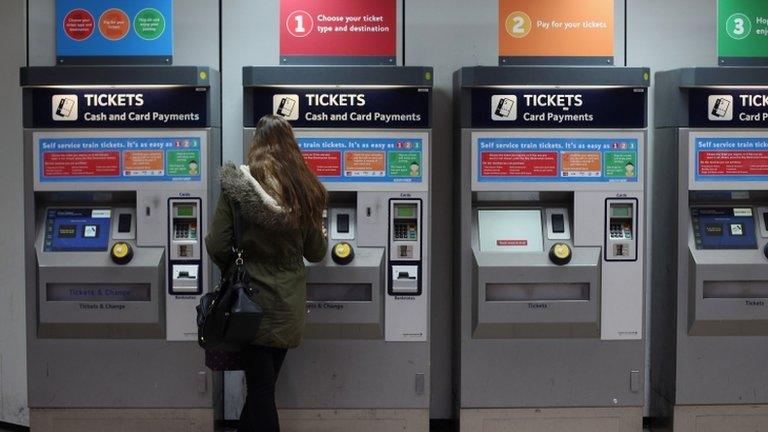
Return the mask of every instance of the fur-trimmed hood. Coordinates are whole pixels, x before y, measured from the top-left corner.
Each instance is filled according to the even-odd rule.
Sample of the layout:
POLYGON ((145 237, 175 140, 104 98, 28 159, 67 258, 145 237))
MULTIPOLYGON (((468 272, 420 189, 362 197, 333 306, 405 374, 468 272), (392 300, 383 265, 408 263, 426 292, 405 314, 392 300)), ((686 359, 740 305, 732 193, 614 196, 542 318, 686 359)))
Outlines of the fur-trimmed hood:
POLYGON ((285 210, 277 199, 268 194, 259 182, 250 174, 250 168, 246 165, 237 166, 232 162, 228 162, 218 170, 222 191, 230 201, 236 201, 240 202, 243 219, 269 229, 285 229, 285 210))

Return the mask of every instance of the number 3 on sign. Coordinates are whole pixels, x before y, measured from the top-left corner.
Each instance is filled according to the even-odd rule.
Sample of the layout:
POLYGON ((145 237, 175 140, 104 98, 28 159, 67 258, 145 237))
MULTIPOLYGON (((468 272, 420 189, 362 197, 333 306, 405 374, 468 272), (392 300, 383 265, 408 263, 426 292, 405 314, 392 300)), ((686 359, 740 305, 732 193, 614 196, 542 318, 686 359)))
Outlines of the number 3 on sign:
POLYGON ((312 32, 314 23, 311 15, 305 11, 300 10, 292 12, 287 18, 285 25, 290 34, 295 37, 306 37, 312 32))
POLYGON ((525 13, 520 11, 516 11, 508 15, 505 21, 505 27, 508 34, 515 38, 524 38, 531 32, 532 24, 530 17, 525 13))
POLYGON ((735 13, 728 18, 726 25, 727 34, 733 39, 738 40, 744 39, 750 35, 752 28, 752 26, 750 18, 744 14, 740 13, 735 13))

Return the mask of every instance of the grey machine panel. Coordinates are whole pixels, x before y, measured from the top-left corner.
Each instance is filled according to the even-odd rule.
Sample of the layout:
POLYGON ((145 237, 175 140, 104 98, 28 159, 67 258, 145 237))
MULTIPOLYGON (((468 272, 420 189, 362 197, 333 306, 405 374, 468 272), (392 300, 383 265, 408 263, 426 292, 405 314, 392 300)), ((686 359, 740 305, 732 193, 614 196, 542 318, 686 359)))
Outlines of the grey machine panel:
POLYGON ((645 129, 478 129, 472 127, 472 90, 509 87, 547 89, 589 87, 648 87, 648 69, 628 68, 473 67, 460 69, 454 76, 458 158, 457 205, 457 260, 455 266, 461 289, 456 293, 461 317, 459 330, 458 399, 460 409, 615 407, 638 407, 644 404, 644 344, 642 338, 644 276, 643 266, 645 179, 642 169, 638 171, 638 181, 632 184, 546 183, 478 183, 476 148, 478 137, 573 138, 632 138, 639 143, 638 159, 645 166, 645 129), (520 253, 484 251, 478 228, 478 212, 488 209, 520 210, 531 209, 540 211, 542 220, 537 236, 543 240, 534 252, 520 253), (606 249, 607 202, 622 198, 635 203, 635 260, 611 263, 606 249), (566 242, 574 251, 570 264, 556 267, 546 253, 555 242, 566 242), (555 237, 547 222, 554 209, 570 216, 565 222, 568 232, 555 237), (632 284, 622 284, 623 277, 631 278, 632 284), (503 286, 489 287, 492 282, 503 286))
POLYGON ((669 179, 655 184, 653 272, 652 381, 655 406, 673 405, 732 405, 768 403, 768 376, 764 361, 768 352, 768 317, 766 313, 768 277, 763 249, 767 243, 763 210, 768 203, 764 182, 734 181, 705 182, 694 180, 693 148, 696 138, 765 138, 765 130, 729 127, 690 128, 691 109, 706 108, 689 105, 689 94, 696 89, 717 88, 724 92, 768 87, 765 68, 695 68, 658 73, 656 80, 657 119, 664 120, 657 125, 654 161, 658 178, 669 179), (754 247, 738 250, 732 248, 719 250, 696 247, 693 209, 718 207, 750 209, 756 232, 754 247))
MULTIPOLYGON (((174 200, 198 202, 197 243, 201 245, 209 210, 218 195, 214 171, 220 164, 220 148, 218 102, 218 72, 205 67, 62 67, 22 68, 21 83, 24 88, 25 162, 25 237, 29 394, 29 402, 34 418, 36 410, 59 408, 159 409, 168 408, 213 410, 214 378, 204 365, 202 351, 197 344, 194 308, 201 292, 170 293, 168 269, 179 256, 169 253, 169 207, 174 200), (201 140, 200 180, 193 185, 182 182, 40 182, 38 141, 49 138, 84 138, 100 137, 188 137, 201 140), (69 89, 152 88, 190 87, 207 94, 207 124, 192 128, 136 128, 125 124, 118 127, 69 128, 39 127, 36 123, 35 111, 51 112, 50 101, 43 107, 33 107, 35 90, 60 89, 69 89), (60 208, 110 209, 114 213, 107 246, 126 241, 133 249, 134 259, 125 265, 118 265, 110 259, 107 247, 91 252, 57 252, 45 250, 46 211, 60 208), (124 228, 116 229, 120 214, 130 215, 124 228)), ((198 261, 204 291, 211 281, 210 264, 200 249, 193 254, 198 261)))

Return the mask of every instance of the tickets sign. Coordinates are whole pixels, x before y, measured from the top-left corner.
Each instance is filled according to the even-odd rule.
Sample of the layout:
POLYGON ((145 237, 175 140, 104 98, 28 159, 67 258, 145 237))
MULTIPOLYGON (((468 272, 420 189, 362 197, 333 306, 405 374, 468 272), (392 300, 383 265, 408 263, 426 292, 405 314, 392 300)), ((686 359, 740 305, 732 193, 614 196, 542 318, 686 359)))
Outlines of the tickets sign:
POLYGON ((41 138, 38 147, 38 170, 40 182, 146 182, 169 181, 201 181, 201 140, 195 137, 153 138, 110 137, 94 138, 41 138))
POLYGON ((477 165, 476 170, 476 179, 481 182, 637 182, 639 169, 638 139, 599 139, 581 138, 577 139, 557 138, 479 138, 475 147, 477 165))
POLYGON ((173 52, 173 0, 56 0, 56 47, 57 63, 62 64, 171 64, 173 52))
POLYGON ((394 65, 396 61, 397 14, 397 0, 378 0, 374 1, 342 0, 310 1, 306 0, 280 0, 280 56, 282 64, 387 64, 394 65))
POLYGON ((246 126, 254 126, 262 116, 271 114, 283 117, 295 127, 310 128, 425 128, 430 126, 431 88, 412 88, 408 87, 383 89, 367 88, 290 88, 256 87, 248 90, 253 102, 251 113, 246 112, 246 126))
POLYGON ((520 64, 613 64, 615 35, 614 24, 614 0, 499 0, 498 36, 499 40, 499 65, 520 64))
POLYGON ((312 171, 324 182, 351 183, 361 182, 370 183, 419 183, 423 182, 424 152, 422 139, 407 138, 299 138, 298 143, 305 160, 312 171))
POLYGON ((541 88, 480 88, 472 89, 472 109, 471 118, 472 128, 645 128, 647 123, 647 88, 581 88, 563 89, 541 88))
POLYGON ((695 180, 700 181, 768 181, 768 139, 762 138, 696 138, 695 143, 695 180))
POLYGON ((61 88, 41 87, 32 89, 33 111, 25 120, 25 126, 37 128, 144 128, 163 127, 186 128, 206 127, 210 125, 209 110, 209 91, 208 87, 128 88, 61 88))
POLYGON ((768 128, 768 88, 757 89, 699 88, 689 89, 689 123, 690 127, 741 128, 768 128))

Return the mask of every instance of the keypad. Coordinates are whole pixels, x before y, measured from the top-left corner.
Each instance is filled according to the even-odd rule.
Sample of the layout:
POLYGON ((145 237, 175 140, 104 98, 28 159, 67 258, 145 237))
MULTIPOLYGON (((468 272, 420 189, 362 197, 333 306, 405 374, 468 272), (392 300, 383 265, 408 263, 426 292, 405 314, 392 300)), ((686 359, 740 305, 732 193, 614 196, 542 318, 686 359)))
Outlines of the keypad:
POLYGON ((394 229, 394 240, 409 240, 413 241, 417 240, 417 231, 416 224, 412 223, 396 223, 394 229))
POLYGON ((631 230, 627 227, 620 224, 610 224, 610 239, 632 239, 632 234, 631 230))

